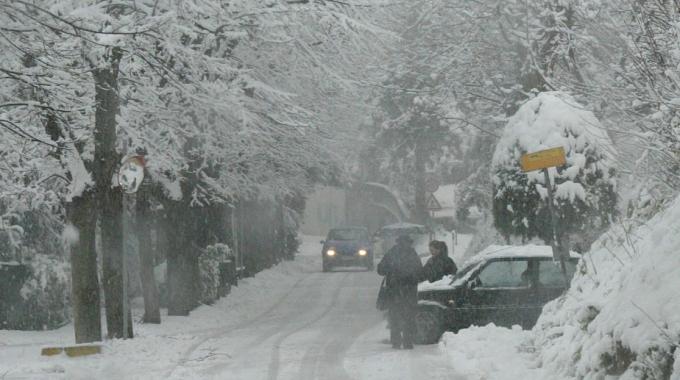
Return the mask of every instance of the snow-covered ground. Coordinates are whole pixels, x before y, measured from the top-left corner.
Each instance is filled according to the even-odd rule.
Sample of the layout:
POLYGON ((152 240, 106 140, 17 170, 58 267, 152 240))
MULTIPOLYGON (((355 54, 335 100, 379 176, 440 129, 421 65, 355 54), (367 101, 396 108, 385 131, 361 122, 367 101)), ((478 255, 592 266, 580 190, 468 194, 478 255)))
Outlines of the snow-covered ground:
POLYGON ((531 349, 527 347, 527 332, 497 328, 492 326, 464 330, 457 334, 446 334, 440 345, 418 346, 412 351, 394 351, 386 341, 388 334, 383 314, 375 309, 374 304, 380 278, 374 273, 351 269, 329 273, 321 273, 319 237, 305 237, 302 252, 294 262, 287 262, 242 281, 229 295, 212 306, 202 306, 186 317, 165 317, 161 325, 135 324, 135 339, 106 341, 102 354, 82 358, 40 357, 40 348, 45 345, 73 344, 72 326, 45 332, 0 331, 0 379, 301 379, 521 379, 544 379, 539 371, 531 370, 531 349))

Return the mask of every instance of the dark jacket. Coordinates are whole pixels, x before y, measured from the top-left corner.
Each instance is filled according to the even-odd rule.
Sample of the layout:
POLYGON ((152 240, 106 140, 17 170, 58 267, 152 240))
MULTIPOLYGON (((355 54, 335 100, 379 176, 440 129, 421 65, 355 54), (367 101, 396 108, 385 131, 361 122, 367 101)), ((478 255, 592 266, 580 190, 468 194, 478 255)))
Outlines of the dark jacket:
POLYGON ((421 273, 420 280, 425 281, 426 280, 432 282, 438 281, 447 275, 452 275, 457 272, 457 268, 454 262, 450 257, 440 254, 432 257, 427 261, 421 273))
POLYGON ((390 291, 392 302, 400 303, 404 302, 409 303, 417 303, 417 286, 422 269, 422 264, 415 250, 409 244, 399 243, 387 252, 378 265, 377 270, 378 274, 386 277, 386 286, 390 291))

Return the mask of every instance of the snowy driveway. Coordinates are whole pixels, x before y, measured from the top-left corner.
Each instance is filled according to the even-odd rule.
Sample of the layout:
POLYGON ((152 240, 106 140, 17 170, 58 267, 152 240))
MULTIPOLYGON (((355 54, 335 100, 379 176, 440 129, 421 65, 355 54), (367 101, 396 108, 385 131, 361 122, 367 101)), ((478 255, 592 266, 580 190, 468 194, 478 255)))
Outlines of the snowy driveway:
POLYGON ((380 278, 374 273, 353 269, 322 274, 317 239, 308 239, 296 261, 283 264, 245 280, 229 296, 212 306, 204 306, 196 310, 188 317, 165 317, 161 325, 136 325, 136 339, 105 342, 103 355, 74 359, 63 357, 44 358, 39 356, 40 346, 47 344, 72 344, 72 327, 68 326, 56 331, 36 332, 0 331, 0 379, 9 379, 281 379, 328 379, 456 379, 447 358, 437 345, 419 346, 413 351, 396 351, 383 341, 389 336, 383 316, 373 307, 380 278))

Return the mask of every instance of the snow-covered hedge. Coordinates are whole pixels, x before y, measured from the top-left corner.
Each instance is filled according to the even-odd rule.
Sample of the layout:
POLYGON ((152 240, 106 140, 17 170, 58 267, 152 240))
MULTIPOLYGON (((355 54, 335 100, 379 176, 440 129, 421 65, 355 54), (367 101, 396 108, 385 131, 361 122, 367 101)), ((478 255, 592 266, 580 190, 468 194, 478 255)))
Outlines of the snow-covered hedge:
POLYGON ((619 379, 667 379, 680 380, 680 352, 677 348, 680 343, 680 197, 668 208, 640 227, 630 228, 620 225, 614 227, 594 244, 590 253, 585 255, 566 295, 548 304, 534 329, 541 364, 550 372, 564 377, 571 376, 581 379, 604 379, 606 375, 620 376, 619 379))
POLYGON ((201 295, 201 302, 205 304, 211 304, 220 297, 220 264, 231 258, 231 249, 226 244, 217 244, 208 246, 199 258, 200 283, 201 295))
POLYGON ((32 257, 30 261, 23 263, 30 267, 30 276, 24 284, 21 290, 21 295, 24 301, 19 307, 21 311, 21 318, 17 319, 10 328, 36 330, 50 329, 59 327, 70 321, 70 265, 58 256, 38 254, 32 257))

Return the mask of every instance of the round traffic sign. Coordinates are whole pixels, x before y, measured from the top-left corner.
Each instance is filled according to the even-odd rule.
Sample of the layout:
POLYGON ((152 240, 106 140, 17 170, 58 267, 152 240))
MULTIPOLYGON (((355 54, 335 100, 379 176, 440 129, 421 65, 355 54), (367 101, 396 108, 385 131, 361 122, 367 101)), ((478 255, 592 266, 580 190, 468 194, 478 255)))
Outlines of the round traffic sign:
POLYGON ((438 177, 432 174, 430 174, 426 177, 425 182, 425 190, 429 193, 433 193, 437 191, 440 186, 440 181, 438 177))
POLYGON ((143 156, 133 156, 124 160, 118 174, 118 180, 119 184, 125 192, 130 194, 137 192, 144 178, 145 160, 143 156))

